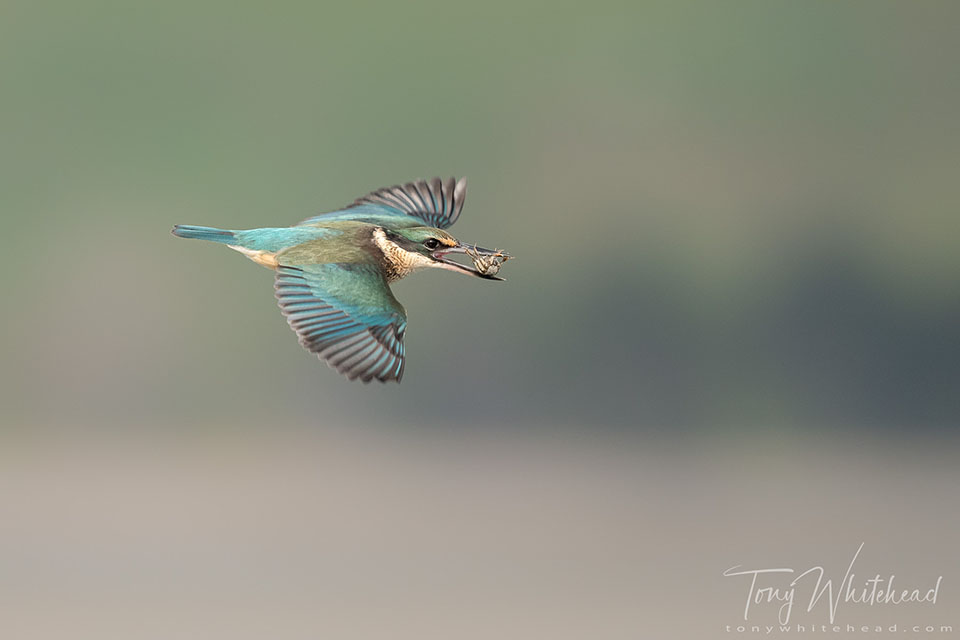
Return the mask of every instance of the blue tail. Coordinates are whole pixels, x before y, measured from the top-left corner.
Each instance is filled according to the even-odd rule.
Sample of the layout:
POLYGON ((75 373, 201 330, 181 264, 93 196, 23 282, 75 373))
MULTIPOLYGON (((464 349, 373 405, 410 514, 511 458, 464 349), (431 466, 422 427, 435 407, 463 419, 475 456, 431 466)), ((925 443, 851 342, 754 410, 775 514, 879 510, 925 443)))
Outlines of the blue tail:
POLYGON ((236 237, 233 231, 200 226, 184 225, 175 225, 172 231, 173 235, 183 238, 204 240, 227 244, 236 244, 236 237))

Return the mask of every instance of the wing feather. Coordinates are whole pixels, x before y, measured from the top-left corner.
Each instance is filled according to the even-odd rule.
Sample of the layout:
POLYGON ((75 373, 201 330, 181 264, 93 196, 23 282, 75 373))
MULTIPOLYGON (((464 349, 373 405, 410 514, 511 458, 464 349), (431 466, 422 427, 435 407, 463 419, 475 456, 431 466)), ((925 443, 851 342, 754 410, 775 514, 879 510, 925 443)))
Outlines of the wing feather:
POLYGON ((389 381, 400 381, 404 367, 404 349, 402 341, 406 323, 405 312, 393 296, 382 274, 372 265, 351 265, 348 269, 335 264, 316 264, 312 265, 281 265, 277 268, 275 290, 280 307, 292 329, 297 333, 301 345, 327 362, 330 366, 350 379, 389 381))
POLYGON ((301 226, 317 225, 325 221, 345 219, 365 220, 375 222, 384 216, 396 218, 412 218, 419 224, 445 229, 453 225, 461 214, 466 196, 466 178, 456 179, 452 177, 445 181, 436 177, 428 181, 421 179, 403 184, 378 189, 356 200, 348 206, 341 210, 311 217, 301 222, 301 226))

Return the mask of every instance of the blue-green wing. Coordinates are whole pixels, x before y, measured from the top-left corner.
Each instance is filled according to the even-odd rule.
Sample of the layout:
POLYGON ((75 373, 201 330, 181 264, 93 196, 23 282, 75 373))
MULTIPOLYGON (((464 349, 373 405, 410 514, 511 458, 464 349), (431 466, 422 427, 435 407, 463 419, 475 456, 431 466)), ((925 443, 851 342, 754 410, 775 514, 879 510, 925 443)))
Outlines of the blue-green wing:
POLYGON ((301 345, 327 362, 330 366, 350 379, 400 381, 404 368, 404 349, 402 341, 406 323, 405 311, 392 294, 383 275, 373 264, 332 264, 279 265, 276 271, 275 290, 281 309, 292 329, 298 334, 301 345))
POLYGON ((342 210, 311 217, 301 222, 298 226, 310 226, 338 220, 353 220, 394 227, 424 225, 437 228, 446 229, 454 224, 462 211, 466 194, 466 178, 442 180, 438 177, 428 181, 422 179, 402 185, 381 188, 358 199, 342 210))

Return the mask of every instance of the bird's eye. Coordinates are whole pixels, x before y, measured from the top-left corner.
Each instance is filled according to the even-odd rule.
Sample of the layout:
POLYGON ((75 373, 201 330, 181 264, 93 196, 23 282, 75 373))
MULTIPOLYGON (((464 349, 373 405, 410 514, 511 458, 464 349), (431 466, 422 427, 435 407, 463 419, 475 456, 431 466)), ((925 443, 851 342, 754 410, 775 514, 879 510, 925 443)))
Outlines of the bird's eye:
POLYGON ((434 238, 429 238, 423 242, 424 246, 428 249, 433 250, 437 248, 440 244, 438 240, 434 238))

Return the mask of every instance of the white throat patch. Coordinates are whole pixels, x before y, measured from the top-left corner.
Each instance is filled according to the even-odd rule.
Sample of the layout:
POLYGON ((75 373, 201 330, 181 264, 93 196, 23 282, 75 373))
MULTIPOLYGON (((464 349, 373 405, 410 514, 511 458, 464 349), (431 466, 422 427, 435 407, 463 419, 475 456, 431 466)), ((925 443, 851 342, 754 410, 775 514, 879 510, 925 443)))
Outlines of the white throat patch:
POLYGON ((417 269, 421 268, 437 266, 436 262, 418 253, 408 251, 389 239, 382 228, 376 227, 373 232, 373 240, 382 253, 386 262, 388 279, 392 281, 402 278, 417 269))

